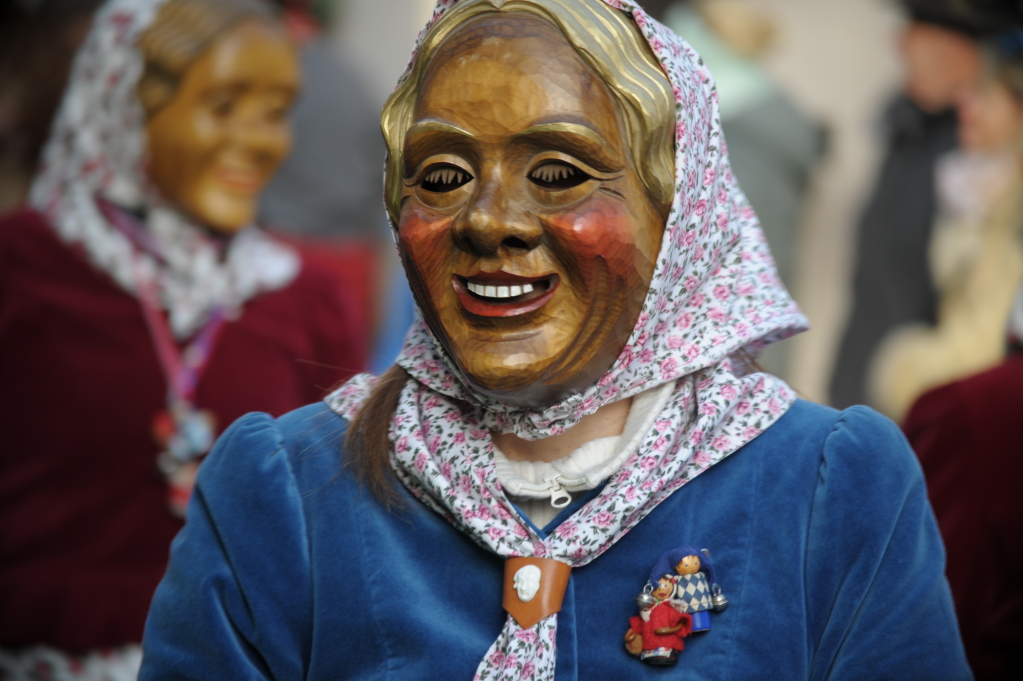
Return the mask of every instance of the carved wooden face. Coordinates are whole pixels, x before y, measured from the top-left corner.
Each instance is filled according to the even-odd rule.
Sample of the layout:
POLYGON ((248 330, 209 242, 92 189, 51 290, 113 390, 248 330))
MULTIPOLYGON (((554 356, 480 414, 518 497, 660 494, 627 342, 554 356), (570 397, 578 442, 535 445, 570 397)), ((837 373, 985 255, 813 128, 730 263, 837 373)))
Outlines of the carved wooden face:
POLYGON ((207 227, 230 233, 253 223, 259 194, 290 148, 291 139, 287 113, 299 87, 299 62, 282 32, 261 23, 244 23, 223 36, 189 67, 172 99, 147 121, 149 157, 149 176, 163 197, 207 227))
POLYGON ((675 570, 678 575, 694 574, 700 571, 701 567, 701 560, 697 555, 684 556, 676 565, 675 570))
POLYGON ((669 599, 674 591, 674 584, 669 577, 665 576, 660 579, 652 592, 652 594, 657 600, 662 601, 669 599))
POLYGON ((607 90, 558 30, 541 19, 521 14, 489 14, 458 28, 437 51, 424 75, 404 149, 404 187, 399 227, 400 247, 414 292, 431 326, 474 387, 509 404, 543 406, 594 383, 616 360, 634 327, 653 274, 667 207, 654 206, 629 160, 616 107, 607 90))

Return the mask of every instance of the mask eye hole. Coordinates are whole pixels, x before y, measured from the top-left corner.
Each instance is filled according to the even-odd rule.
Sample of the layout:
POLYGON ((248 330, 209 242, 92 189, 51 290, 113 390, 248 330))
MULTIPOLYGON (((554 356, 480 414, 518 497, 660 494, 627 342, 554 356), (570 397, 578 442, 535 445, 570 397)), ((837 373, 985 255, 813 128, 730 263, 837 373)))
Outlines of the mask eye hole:
POLYGON ((528 176, 531 181, 541 188, 550 191, 560 191, 570 189, 579 185, 593 178, 580 169, 570 164, 560 161, 548 161, 535 168, 528 176))
POLYGON ((472 180, 473 176, 463 169, 451 164, 444 163, 433 165, 427 168, 420 185, 426 191, 437 193, 445 193, 453 191, 463 186, 472 180))

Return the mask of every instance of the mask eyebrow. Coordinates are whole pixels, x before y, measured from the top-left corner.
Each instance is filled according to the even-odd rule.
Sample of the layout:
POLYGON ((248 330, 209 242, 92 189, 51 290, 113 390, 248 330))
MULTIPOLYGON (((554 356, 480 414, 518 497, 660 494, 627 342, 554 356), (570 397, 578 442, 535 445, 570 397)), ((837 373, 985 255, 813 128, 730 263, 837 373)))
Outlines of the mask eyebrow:
POLYGON ((475 136, 466 130, 450 124, 434 120, 425 120, 413 124, 406 132, 403 153, 406 166, 406 173, 419 164, 421 158, 433 153, 438 146, 446 146, 452 144, 467 144, 475 140, 475 136))
POLYGON ((608 172, 620 170, 624 165, 620 158, 620 154, 614 150, 600 134, 585 125, 565 122, 558 122, 536 125, 516 134, 514 138, 534 140, 556 148, 561 147, 568 151, 585 154, 601 170, 608 172))
POLYGON ((406 142, 410 138, 425 132, 445 132, 470 138, 474 137, 471 133, 454 125, 434 120, 425 120, 413 124, 406 133, 406 142))

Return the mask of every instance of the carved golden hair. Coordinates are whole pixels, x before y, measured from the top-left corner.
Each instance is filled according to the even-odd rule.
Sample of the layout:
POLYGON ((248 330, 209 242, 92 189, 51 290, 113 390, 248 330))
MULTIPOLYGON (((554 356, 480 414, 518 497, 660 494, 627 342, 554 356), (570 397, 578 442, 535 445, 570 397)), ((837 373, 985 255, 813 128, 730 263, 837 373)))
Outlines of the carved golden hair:
POLYGON ((651 199, 659 206, 669 206, 674 194, 674 159, 673 136, 675 117, 674 95, 666 76, 637 27, 625 14, 598 0, 463 0, 437 21, 424 38, 411 72, 386 101, 382 111, 381 126, 387 147, 385 194, 388 213, 394 222, 398 221, 402 188, 404 138, 412 122, 419 84, 433 56, 449 35, 468 20, 486 13, 521 12, 540 17, 557 27, 582 59, 606 85, 622 118, 632 163, 651 199))
POLYGON ((244 20, 253 20, 275 23, 275 11, 262 0, 169 0, 159 10, 151 25, 141 34, 138 43, 145 65, 137 87, 138 95, 146 115, 150 116, 172 99, 187 69, 223 34, 244 20))

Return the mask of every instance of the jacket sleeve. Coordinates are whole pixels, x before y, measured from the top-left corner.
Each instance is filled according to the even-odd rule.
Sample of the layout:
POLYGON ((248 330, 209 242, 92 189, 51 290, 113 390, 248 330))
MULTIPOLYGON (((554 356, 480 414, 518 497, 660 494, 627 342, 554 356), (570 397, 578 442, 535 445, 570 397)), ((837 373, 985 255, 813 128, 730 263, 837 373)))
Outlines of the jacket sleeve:
POLYGON ((274 420, 265 414, 249 414, 236 422, 225 432, 201 468, 185 526, 172 544, 168 570, 155 595, 144 632, 141 681, 164 679, 304 679, 311 637, 311 588, 308 539, 301 501, 282 438, 274 420))
POLYGON ((811 679, 847 680, 860 679, 900 679, 956 680, 972 678, 963 650, 944 569, 944 548, 928 501, 921 469, 903 436, 893 423, 862 406, 846 410, 825 443, 807 536, 807 611, 810 615, 811 679))

